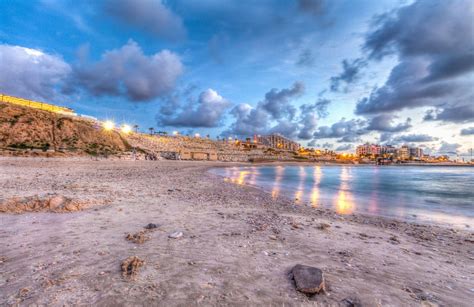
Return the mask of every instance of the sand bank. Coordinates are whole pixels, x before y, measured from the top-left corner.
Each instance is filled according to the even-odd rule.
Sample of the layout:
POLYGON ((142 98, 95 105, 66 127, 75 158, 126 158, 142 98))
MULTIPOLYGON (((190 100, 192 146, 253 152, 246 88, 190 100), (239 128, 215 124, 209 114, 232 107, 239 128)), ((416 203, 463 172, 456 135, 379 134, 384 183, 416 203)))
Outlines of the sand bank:
POLYGON ((49 193, 77 201, 94 199, 109 204, 71 213, 32 212, 20 214, 0 213, 0 305, 27 304, 69 305, 73 304, 120 305, 134 304, 175 305, 282 305, 341 304, 350 301, 366 305, 419 306, 423 304, 457 306, 470 306, 474 296, 474 240, 472 232, 426 225, 416 225, 387 219, 354 215, 340 216, 329 210, 298 205, 285 198, 274 199, 256 188, 235 185, 207 172, 209 168, 223 163, 155 161, 97 161, 79 159, 0 158, 0 201, 15 197, 32 197, 49 193), (296 263, 319 267, 325 273, 327 293, 309 297, 297 291, 287 274, 296 263), (135 234, 145 230, 147 239, 140 244, 127 239, 128 234, 135 234), (133 272, 133 278, 124 278, 122 263, 133 272), (150 223, 157 224, 151 230, 144 229, 150 223))

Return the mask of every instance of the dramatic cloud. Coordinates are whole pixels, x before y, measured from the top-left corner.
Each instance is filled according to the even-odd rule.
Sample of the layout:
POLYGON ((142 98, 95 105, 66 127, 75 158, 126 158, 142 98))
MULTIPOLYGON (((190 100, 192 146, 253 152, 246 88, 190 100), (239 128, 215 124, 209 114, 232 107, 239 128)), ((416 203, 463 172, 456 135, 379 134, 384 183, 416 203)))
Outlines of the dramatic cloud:
POLYGON ((375 29, 368 35, 364 47, 371 59, 381 59, 387 55, 394 54, 398 55, 399 63, 393 69, 385 85, 373 91, 370 95, 357 103, 356 114, 374 114, 424 106, 442 107, 446 109, 453 108, 463 108, 472 103, 473 91, 472 82, 459 77, 472 75, 474 70, 473 60, 474 56, 474 29, 472 22, 474 15, 470 1, 420 1, 402 8, 394 14, 379 17, 375 25, 375 29))
POLYGON ((191 127, 195 128, 200 127, 210 128, 219 126, 225 112, 229 106, 231 104, 221 96, 213 89, 208 89, 201 93, 197 102, 193 102, 183 106, 181 110, 175 116, 164 116, 158 115, 157 118, 159 124, 161 125, 179 127, 191 127))
MULTIPOLYGON (((331 83, 330 87, 331 91, 335 92, 339 91, 342 83, 348 85, 354 82, 359 79, 360 75, 361 69, 367 66, 367 62, 360 58, 359 58, 350 62, 346 59, 342 61, 343 71, 339 75, 331 78, 331 83)), ((346 88, 344 91, 348 90, 346 88)))
POLYGON ((426 142, 430 142, 438 140, 438 139, 426 134, 411 134, 409 135, 404 135, 397 137, 392 140, 392 143, 398 144, 399 143, 411 143, 426 142))
POLYGON ((446 107, 442 109, 428 110, 424 117, 424 120, 429 121, 437 120, 457 123, 470 122, 474 121, 474 104, 471 102, 469 102, 465 105, 450 107, 446 107))
POLYGON ((304 104, 300 106, 299 134, 296 136, 300 139, 304 140, 308 140, 312 139, 317 126, 318 119, 325 118, 328 114, 327 109, 331 101, 327 99, 320 98, 316 103, 312 104, 304 104))
POLYGON ((470 127, 468 128, 462 129, 460 133, 460 135, 464 136, 473 135, 474 135, 474 127, 470 127))
POLYGON ((317 130, 313 135, 315 139, 340 138, 337 142, 356 142, 360 141, 360 136, 368 132, 365 128, 367 121, 356 119, 347 120, 343 118, 339 121, 330 126, 320 126, 317 130))
POLYGON ((264 110, 259 105, 255 108, 248 104, 244 103, 236 106, 231 110, 231 115, 236 119, 230 126, 228 130, 222 134, 227 134, 243 136, 250 136, 254 134, 263 134, 267 133, 270 119, 270 115, 264 110))
POLYGON ((228 130, 224 131, 223 135, 231 135, 248 136, 258 134, 278 133, 291 138, 297 138, 303 140, 308 140, 312 139, 317 127, 318 120, 327 116, 327 109, 331 101, 327 99, 320 98, 315 103, 307 103, 300 105, 298 109, 292 104, 292 100, 301 96, 304 91, 304 85, 300 82, 295 82, 292 87, 280 90, 276 89, 272 89, 265 94, 265 99, 253 107, 248 104, 241 104, 234 107, 230 114, 236 119, 230 126, 228 130))
POLYGON ((265 100, 261 104, 262 108, 268 112, 274 119, 280 119, 286 117, 292 120, 296 112, 296 108, 290 104, 290 100, 297 97, 301 96, 304 91, 304 87, 303 83, 299 82, 295 82, 291 88, 279 90, 274 88, 265 94, 265 100))
POLYGON ((438 150, 438 153, 442 154, 451 155, 455 155, 460 147, 462 147, 462 145, 455 143, 448 143, 444 141, 440 143, 442 144, 441 145, 438 150))
POLYGON ((292 87, 279 90, 274 88, 265 94, 264 100, 259 102, 255 108, 247 104, 241 104, 236 106, 232 109, 231 114, 236 120, 230 125, 229 129, 223 132, 224 135, 231 135, 248 136, 256 134, 279 133, 288 137, 295 137, 299 135, 304 138, 308 134, 299 130, 305 130, 310 131, 315 128, 315 117, 318 110, 323 113, 325 106, 323 102, 318 105, 304 105, 300 108, 306 110, 310 114, 301 114, 297 117, 298 109, 290 102, 294 99, 301 96, 304 91, 304 84, 300 82, 295 82, 292 87))
POLYGON ((125 24, 149 33, 155 36, 171 39, 182 39, 185 35, 185 29, 179 16, 175 15, 161 0, 107 0, 104 6, 105 12, 125 24))
POLYGON ((71 71, 70 66, 59 56, 47 54, 39 50, 26 48, 18 46, 4 45, 0 45, 0 92, 8 94, 32 99, 45 100, 49 101, 55 97, 58 88, 71 71))
POLYGON ((95 96, 109 95, 112 96, 124 96, 133 101, 147 101, 167 94, 175 87, 175 83, 178 77, 182 74, 183 66, 178 56, 170 51, 165 50, 150 56, 144 55, 139 45, 131 40, 128 43, 119 49, 105 52, 102 56, 101 60, 95 63, 81 63, 74 67, 73 84, 84 88, 91 94, 95 96))
POLYGON ((383 114, 374 117, 370 120, 368 125, 366 129, 370 131, 389 132, 400 132, 405 131, 412 127, 410 118, 407 119, 405 123, 394 124, 393 122, 396 116, 391 115, 387 114, 383 114))

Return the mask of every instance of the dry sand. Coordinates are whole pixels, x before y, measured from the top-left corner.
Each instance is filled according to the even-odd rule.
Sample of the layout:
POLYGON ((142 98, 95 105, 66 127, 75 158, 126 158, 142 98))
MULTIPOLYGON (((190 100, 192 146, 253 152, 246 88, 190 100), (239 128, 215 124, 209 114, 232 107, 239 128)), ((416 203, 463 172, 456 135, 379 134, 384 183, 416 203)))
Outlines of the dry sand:
POLYGON ((461 230, 414 224, 358 215, 340 216, 329 210, 310 208, 282 198, 276 200, 256 188, 235 185, 207 172, 208 167, 230 164, 203 162, 142 161, 95 161, 84 159, 0 158, 0 202, 16 197, 42 196, 49 193, 63 196, 76 202, 93 201, 109 204, 69 213, 31 212, 20 214, 0 213, 0 305, 134 305, 315 305, 343 305, 350 301, 365 306, 415 306, 426 305, 471 306, 474 299, 474 236, 470 229, 461 230), (309 297, 297 291, 287 274, 295 264, 311 265, 322 269, 325 275, 327 293, 309 297), (126 239, 128 234, 138 234, 141 230, 148 239, 138 244, 126 239), (148 223, 158 224, 158 228, 144 229, 148 223))

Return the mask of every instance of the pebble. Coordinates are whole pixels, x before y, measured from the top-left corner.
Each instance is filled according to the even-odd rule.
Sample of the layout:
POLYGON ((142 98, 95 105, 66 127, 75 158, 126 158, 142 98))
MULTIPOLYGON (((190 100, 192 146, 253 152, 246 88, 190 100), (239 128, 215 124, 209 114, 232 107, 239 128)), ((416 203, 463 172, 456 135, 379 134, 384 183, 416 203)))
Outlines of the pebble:
POLYGON ((295 284, 297 290, 303 293, 310 294, 315 294, 325 290, 325 283, 323 273, 321 269, 314 267, 298 264, 293 267, 291 273, 292 273, 295 284))
POLYGON ((150 223, 148 224, 143 228, 148 229, 154 229, 159 227, 159 226, 158 224, 150 223))
POLYGON ((168 237, 173 239, 177 239, 182 237, 183 235, 183 233, 179 231, 175 231, 177 232, 174 232, 170 234, 169 235, 168 237))

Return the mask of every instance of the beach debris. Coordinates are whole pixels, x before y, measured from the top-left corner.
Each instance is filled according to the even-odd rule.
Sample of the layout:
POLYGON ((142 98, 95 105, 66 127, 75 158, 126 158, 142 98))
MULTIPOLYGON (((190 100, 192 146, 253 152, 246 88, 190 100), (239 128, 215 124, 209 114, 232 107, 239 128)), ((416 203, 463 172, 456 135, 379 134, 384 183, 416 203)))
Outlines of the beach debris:
POLYGON ((340 301, 342 306, 351 307, 361 307, 362 305, 359 298, 357 297, 348 297, 340 301))
POLYGON ((292 228, 295 229, 303 229, 303 227, 299 224, 295 222, 294 221, 291 225, 292 228))
POLYGON ((138 274, 140 267, 142 267, 145 263, 145 261, 136 256, 130 256, 121 263, 122 276, 127 279, 134 280, 138 274))
POLYGON ((13 213, 18 214, 26 212, 50 212, 61 213, 81 211, 95 205, 105 203, 103 202, 96 202, 75 200, 61 195, 53 194, 47 194, 49 195, 42 196, 18 197, 11 198, 0 204, 0 213, 13 213))
POLYGON ((305 265, 298 264, 293 267, 291 271, 292 279, 294 280, 296 288, 299 291, 306 294, 316 294, 325 291, 325 285, 324 276, 322 270, 318 268, 305 265))
POLYGON ((8 259, 8 258, 4 256, 0 256, 0 265, 5 263, 8 259))
POLYGON ((182 237, 183 235, 183 233, 179 231, 176 231, 170 234, 169 235, 168 237, 173 239, 177 239, 182 237))
POLYGON ((151 238, 148 236, 146 236, 145 231, 141 231, 134 234, 129 233, 127 234, 126 239, 133 242, 134 243, 141 244, 149 240, 151 238))
POLYGON ((21 288, 19 291, 18 296, 21 298, 26 298, 30 292, 30 289, 25 287, 26 288, 21 288))
POLYGON ((145 229, 150 230, 158 228, 159 226, 158 224, 150 223, 145 226, 144 227, 145 229))
POLYGON ((317 227, 317 229, 324 230, 326 230, 330 228, 331 226, 330 224, 324 223, 320 223, 317 227))
POLYGON ((389 238, 390 242, 390 243, 395 244, 400 244, 400 241, 397 236, 392 236, 389 238))
POLYGON ((403 287, 402 289, 409 293, 411 297, 412 297, 421 301, 427 301, 434 302, 438 299, 435 296, 420 289, 415 287, 403 287))

